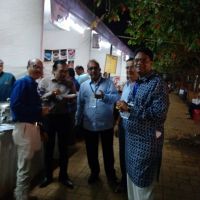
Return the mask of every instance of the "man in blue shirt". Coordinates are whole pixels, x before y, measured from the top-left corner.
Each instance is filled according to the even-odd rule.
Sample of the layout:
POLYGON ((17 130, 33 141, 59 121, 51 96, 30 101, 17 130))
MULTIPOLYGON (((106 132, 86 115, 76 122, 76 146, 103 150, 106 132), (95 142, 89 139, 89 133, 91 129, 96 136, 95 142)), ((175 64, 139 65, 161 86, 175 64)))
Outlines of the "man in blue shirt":
MULTIPOLYGON (((118 133, 119 139, 119 149, 120 165, 122 176, 121 181, 119 185, 116 189, 115 192, 125 192, 127 189, 127 181, 126 177, 127 175, 126 171, 125 158, 125 137, 124 120, 127 120, 129 113, 125 112, 120 112, 120 115, 116 123, 115 127, 117 126, 118 133)), ((136 87, 136 81, 138 78, 138 74, 135 67, 134 68, 133 58, 129 58, 126 62, 126 67, 127 81, 125 85, 124 86, 120 100, 120 101, 117 102, 116 106, 119 110, 120 108, 121 102, 126 101, 124 102, 128 102, 128 97, 131 91, 133 91, 136 87)))
POLYGON ((30 184, 30 177, 31 161, 36 152, 41 148, 40 131, 37 124, 41 119, 42 115, 48 114, 49 109, 46 107, 42 109, 41 101, 39 95, 37 91, 37 86, 36 79, 39 79, 43 74, 43 66, 42 62, 38 59, 33 59, 28 61, 28 67, 27 65, 28 75, 16 81, 13 87, 10 104, 12 113, 13 120, 15 123, 15 128, 13 131, 13 140, 17 147, 18 160, 17 165, 18 168, 17 173, 17 178, 15 192, 15 196, 16 200, 28 200, 28 192, 30 184))
POLYGON ((137 91, 130 93, 128 100, 128 105, 125 101, 120 107, 120 110, 124 112, 129 112, 129 117, 124 123, 126 135, 126 161, 127 177, 128 199, 130 200, 134 199, 141 200, 153 200, 155 182, 158 177, 161 164, 163 143, 164 139, 164 124, 169 106, 167 85, 159 75, 152 70, 153 56, 153 52, 147 48, 140 48, 135 50, 134 64, 140 76, 137 82, 137 91))
POLYGON ((98 147, 99 137, 101 137, 102 148, 103 152, 104 162, 104 166, 107 178, 110 183, 116 183, 116 176, 114 166, 113 140, 113 108, 114 104, 119 98, 118 93, 112 81, 109 79, 102 78, 100 71, 101 71, 99 64, 96 60, 90 60, 88 64, 88 72, 91 78, 83 83, 81 85, 78 98, 77 119, 77 125, 80 125, 82 123, 84 130, 84 134, 86 146, 87 154, 88 161, 91 172, 91 174, 88 180, 88 183, 91 184, 97 181, 99 176, 100 168, 98 158, 98 147))
POLYGON ((12 89, 14 83, 16 79, 15 78, 13 74, 9 73, 3 71, 4 66, 3 66, 4 64, 2 60, 0 58, 0 101, 6 101, 9 97, 10 99, 10 96, 12 89))
POLYGON ((76 65, 75 70, 77 74, 78 75, 76 79, 77 79, 77 80, 80 85, 85 81, 89 79, 90 79, 89 75, 85 73, 84 72, 84 68, 81 66, 77 66, 76 65))

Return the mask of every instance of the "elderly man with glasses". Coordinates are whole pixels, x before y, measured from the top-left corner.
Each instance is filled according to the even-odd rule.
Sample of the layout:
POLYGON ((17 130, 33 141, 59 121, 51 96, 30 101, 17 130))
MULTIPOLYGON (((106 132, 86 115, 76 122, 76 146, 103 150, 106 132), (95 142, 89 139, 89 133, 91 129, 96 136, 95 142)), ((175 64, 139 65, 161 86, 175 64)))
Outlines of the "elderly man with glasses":
POLYGON ((91 184, 95 183, 98 180, 99 176, 100 169, 98 157, 98 148, 99 138, 101 138, 102 147, 103 153, 104 167, 109 184, 110 182, 113 187, 116 183, 116 176, 114 166, 113 140, 113 108, 114 104, 119 98, 118 93, 113 83, 110 79, 106 79, 101 76, 101 69, 98 62, 95 60, 90 60, 87 66, 89 74, 91 78, 83 83, 81 85, 78 98, 77 119, 77 125, 82 124, 84 131, 84 135, 86 146, 88 162, 91 171, 91 175, 89 176, 88 183, 91 184))
POLYGON ((17 178, 15 192, 15 196, 16 200, 26 200, 30 199, 29 195, 28 195, 30 183, 30 178, 31 162, 35 154, 41 147, 40 130, 38 126, 37 127, 37 122, 40 122, 42 118, 42 115, 46 115, 49 110, 47 107, 42 107, 40 97, 37 91, 37 87, 38 85, 36 81, 38 79, 43 75, 43 63, 38 59, 33 59, 28 61, 27 71, 28 69, 28 75, 20 79, 15 82, 11 96, 10 104, 12 113, 13 120, 15 123, 15 128, 13 131, 13 136, 14 142, 17 147, 18 160, 17 165, 17 178))

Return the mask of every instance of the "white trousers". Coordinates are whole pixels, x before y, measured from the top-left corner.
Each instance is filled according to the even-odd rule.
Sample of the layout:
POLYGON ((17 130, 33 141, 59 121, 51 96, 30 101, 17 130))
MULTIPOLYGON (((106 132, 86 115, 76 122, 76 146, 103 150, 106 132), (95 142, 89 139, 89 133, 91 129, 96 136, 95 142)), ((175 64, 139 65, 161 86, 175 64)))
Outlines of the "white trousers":
POLYGON ((128 196, 128 200, 154 200, 154 194, 153 190, 155 185, 155 182, 153 182, 150 186, 142 188, 139 187, 134 184, 131 180, 128 174, 127 175, 127 186, 128 196))
POLYGON ((17 147, 17 153, 18 157, 17 162, 17 176, 15 192, 15 196, 16 200, 27 200, 28 198, 28 194, 30 183, 30 177, 31 161, 36 151, 40 149, 41 147, 40 131, 38 126, 28 123, 17 123, 15 124, 15 128, 13 131, 13 140, 17 147))

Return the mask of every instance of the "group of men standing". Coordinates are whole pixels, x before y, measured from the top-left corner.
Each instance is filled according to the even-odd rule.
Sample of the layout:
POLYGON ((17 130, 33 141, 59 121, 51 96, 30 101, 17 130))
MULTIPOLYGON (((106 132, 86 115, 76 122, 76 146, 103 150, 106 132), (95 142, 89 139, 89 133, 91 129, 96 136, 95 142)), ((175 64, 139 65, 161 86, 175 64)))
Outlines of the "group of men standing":
POLYGON ((91 172, 88 182, 92 183, 98 180, 99 176, 98 147, 99 136, 101 138, 103 154, 104 166, 108 181, 116 182, 116 177, 114 168, 113 145, 113 106, 115 102, 120 112, 119 134, 120 150, 120 160, 122 171, 122 179, 120 184, 124 187, 127 185, 128 196, 129 200, 152 200, 154 197, 154 190, 155 183, 158 178, 161 164, 163 143, 164 139, 164 125, 169 105, 167 85, 161 77, 152 69, 153 59, 153 52, 147 48, 140 48, 135 51, 134 58, 128 60, 126 68, 127 72, 127 82, 123 90, 122 95, 120 100, 112 81, 105 79, 101 76, 99 64, 94 60, 89 61, 88 66, 88 72, 92 79, 82 84, 80 88, 80 92, 78 98, 77 123, 83 126, 85 138, 88 161, 91 172))
MULTIPOLYGON (((125 189, 127 186, 128 196, 129 200, 149 200, 153 199, 153 190, 155 182, 158 177, 161 163, 164 134, 164 123, 169 105, 167 87, 161 77, 152 70, 153 56, 152 51, 147 48, 140 48, 135 51, 134 58, 127 61, 127 80, 121 98, 120 97, 111 79, 102 77, 100 65, 95 59, 88 62, 87 68, 90 79, 85 81, 81 84, 77 100, 76 125, 81 126, 85 140, 88 162, 91 173, 88 179, 88 183, 92 184, 98 181, 100 169, 98 157, 98 148, 99 138, 101 140, 103 155, 104 167, 107 179, 110 184, 117 184, 117 179, 114 167, 113 136, 113 129, 114 125, 113 112, 115 102, 120 113, 119 128, 120 156, 120 162, 122 170, 122 177, 121 184, 125 189)), ((70 103, 76 99, 76 92, 72 83, 66 80, 66 76, 67 70, 62 62, 55 63, 53 67, 53 73, 54 77, 51 79, 44 78, 37 84, 36 80, 42 76, 43 68, 42 62, 36 58, 28 62, 28 76, 16 81, 11 97, 11 108, 14 120, 16 124, 13 135, 18 151, 18 163, 17 180, 15 194, 17 200, 27 200, 29 182, 30 164, 35 152, 41 145, 38 126, 36 126, 36 122, 43 122, 43 129, 47 132, 48 138, 45 144, 45 163, 46 175, 40 187, 44 187, 51 183, 53 179, 52 174, 53 172, 52 167, 53 151, 55 140, 55 133, 58 137, 58 143, 60 156, 59 160, 60 168, 59 181, 68 187, 73 188, 73 184, 69 178, 67 171, 67 162, 68 164, 66 143, 68 131, 70 124, 70 103)))

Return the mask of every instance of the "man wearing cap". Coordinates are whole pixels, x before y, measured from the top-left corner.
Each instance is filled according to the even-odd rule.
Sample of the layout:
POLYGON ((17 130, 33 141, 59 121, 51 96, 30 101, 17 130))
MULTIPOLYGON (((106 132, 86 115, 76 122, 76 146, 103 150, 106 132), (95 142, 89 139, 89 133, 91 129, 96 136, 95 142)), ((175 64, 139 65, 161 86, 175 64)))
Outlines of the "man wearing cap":
POLYGON ((13 74, 6 72, 3 71, 4 66, 4 62, 0 59, 0 101, 6 101, 9 97, 10 99, 10 96, 12 89, 14 83, 16 79, 15 78, 13 74))

